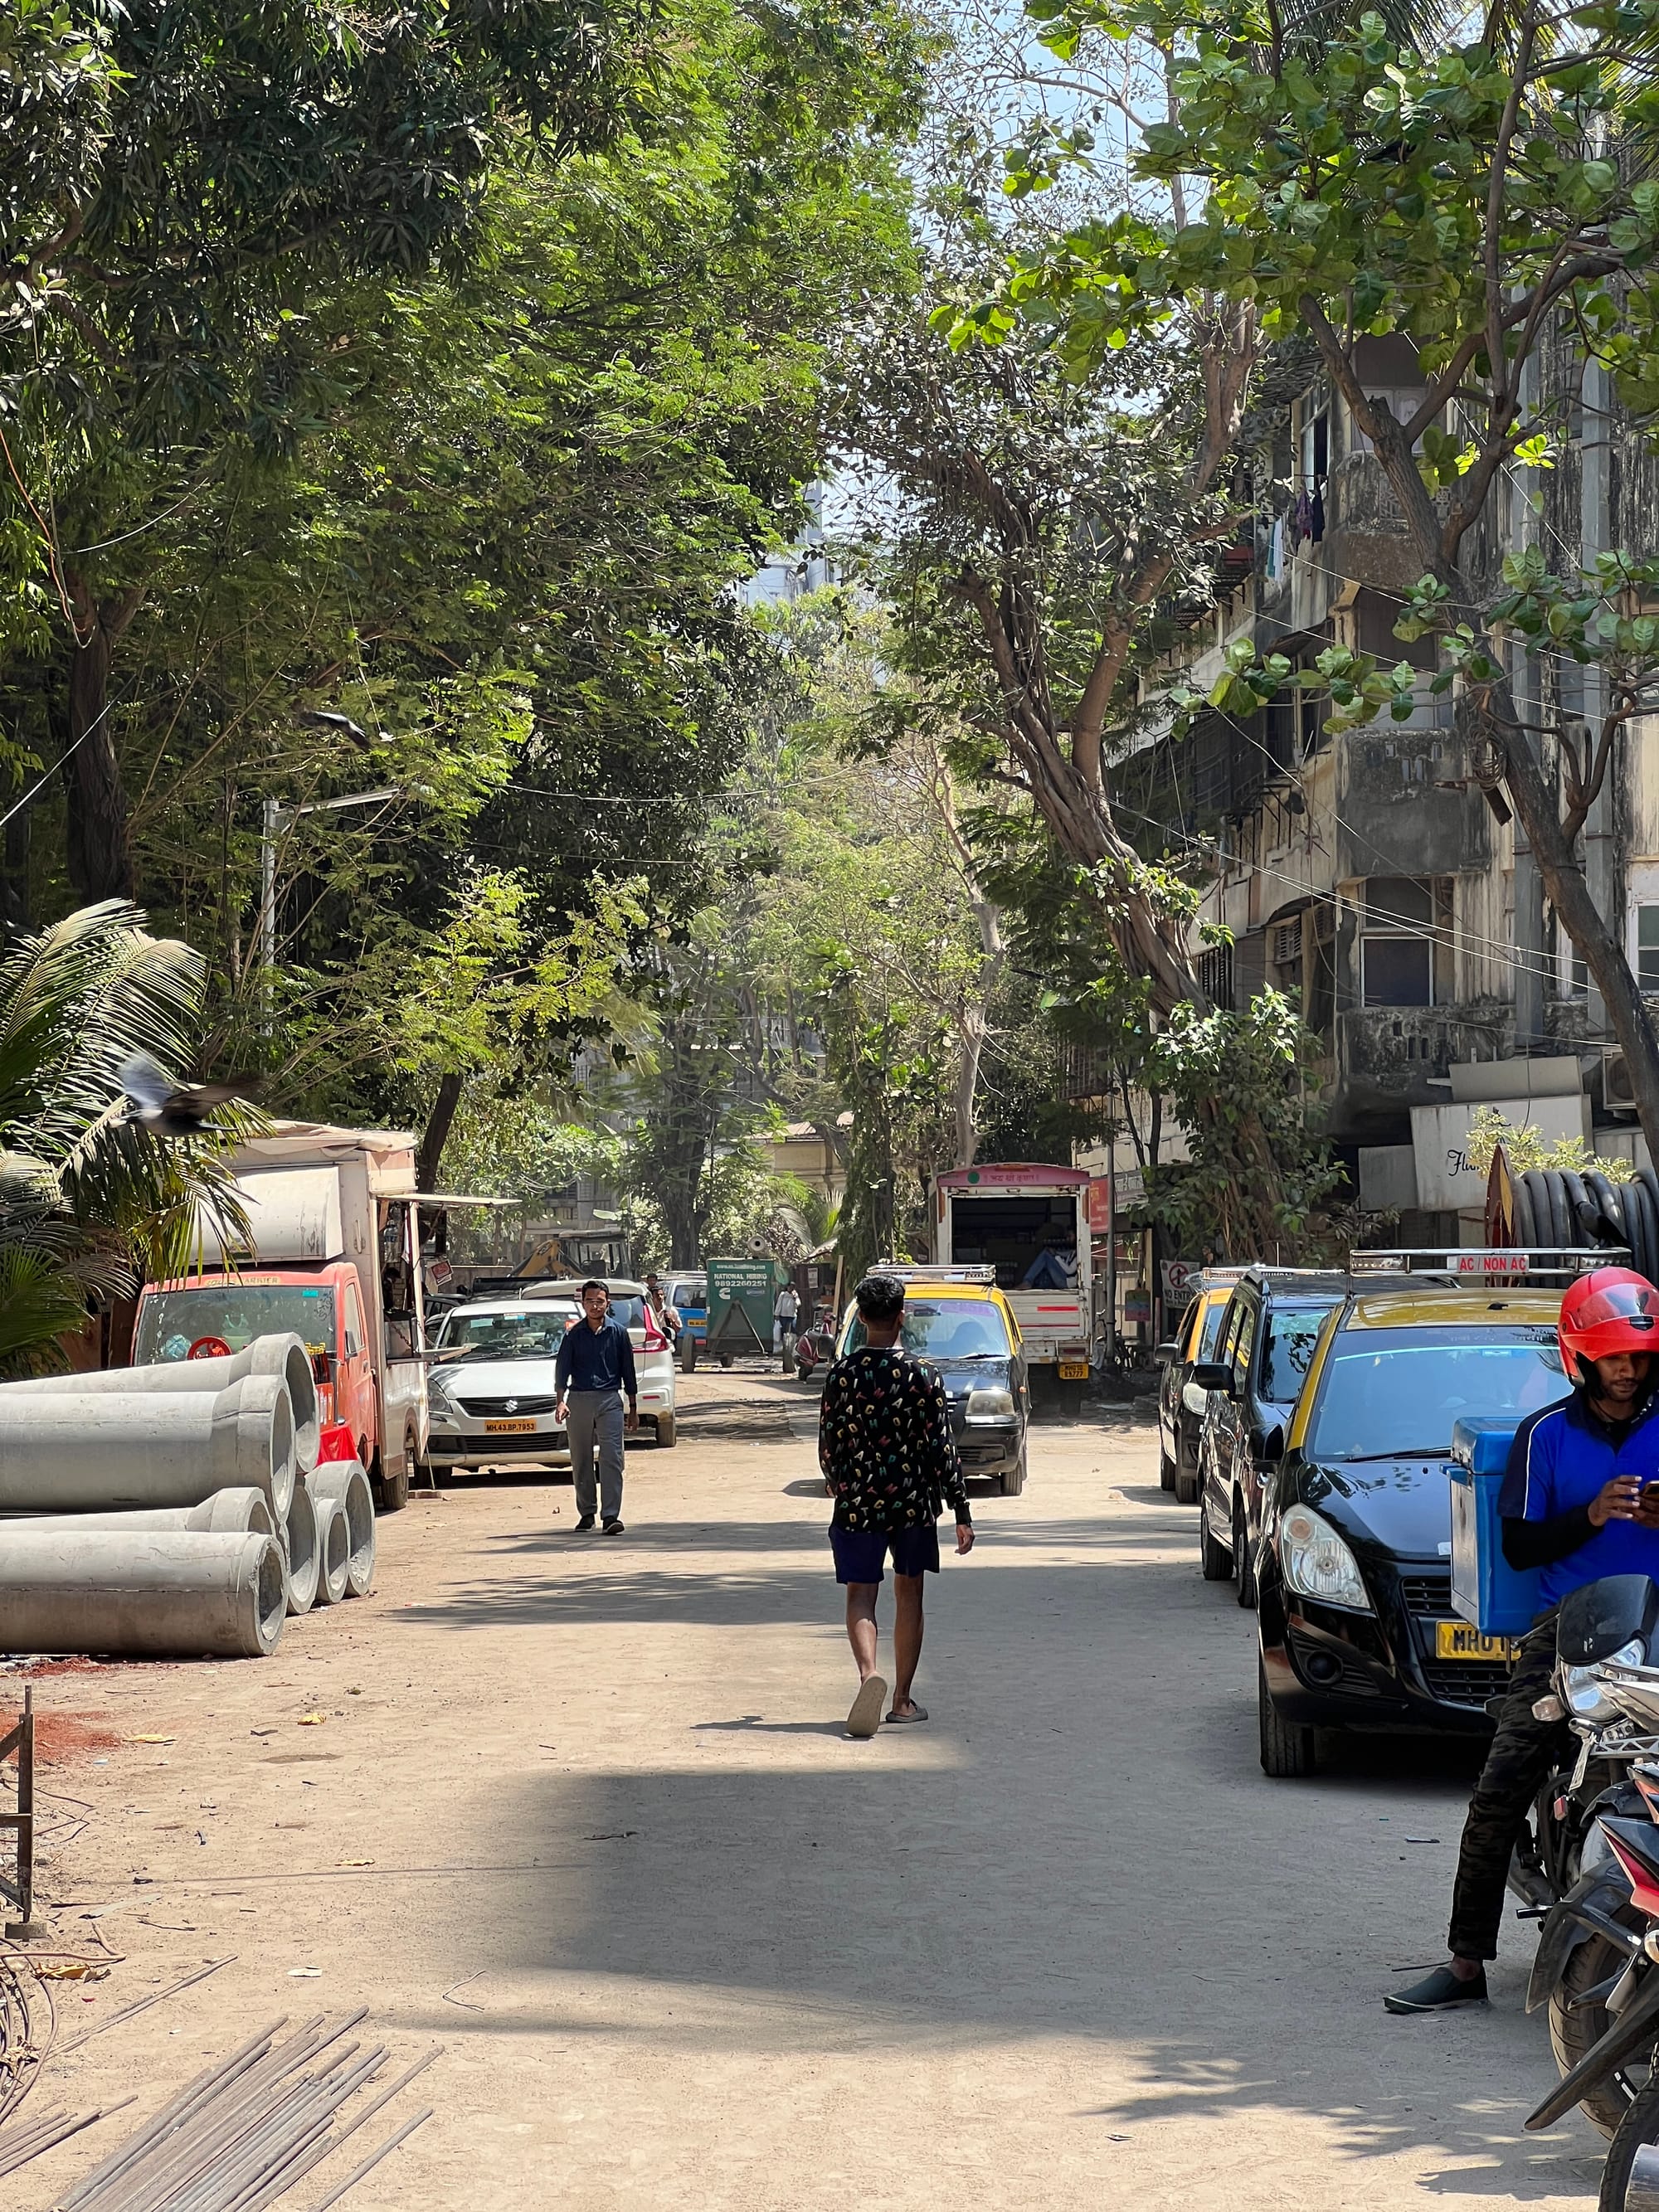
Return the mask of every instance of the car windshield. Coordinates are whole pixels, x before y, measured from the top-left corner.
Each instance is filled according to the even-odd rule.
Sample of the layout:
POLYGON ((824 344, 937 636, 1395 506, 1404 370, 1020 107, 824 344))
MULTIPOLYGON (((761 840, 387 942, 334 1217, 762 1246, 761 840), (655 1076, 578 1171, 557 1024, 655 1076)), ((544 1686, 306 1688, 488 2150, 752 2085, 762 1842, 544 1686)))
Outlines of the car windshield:
POLYGON ((1276 1308, 1271 1310, 1258 1395, 1273 1404, 1292 1405, 1298 1397, 1312 1358, 1315 1343, 1329 1308, 1328 1304, 1316 1307, 1276 1308))
POLYGON ((1194 1355, 1194 1361, 1210 1362, 1213 1360, 1221 1339, 1223 1327, 1228 1308, 1228 1299, 1223 1297, 1211 1304, 1204 1314, 1199 1345, 1194 1355))
POLYGON ((454 1310, 445 1316, 434 1340, 437 1350, 451 1358, 531 1358, 556 1356, 567 1328, 577 1315, 574 1306, 538 1303, 536 1306, 504 1312, 454 1310))
POLYGON ((137 1364, 185 1359, 195 1343, 215 1339, 235 1352, 264 1334, 297 1334, 313 1355, 336 1352, 335 1292, 331 1285, 243 1285, 226 1282, 155 1292, 143 1299, 135 1337, 133 1357, 137 1364))
MULTIPOLYGON (((908 1352, 930 1359, 956 1359, 1009 1356, 1011 1347, 1000 1312, 988 1302, 952 1300, 933 1303, 906 1302, 900 1344, 908 1352)), ((865 1345, 867 1337, 861 1320, 855 1313, 848 1332, 846 1350, 849 1352, 865 1345)))
POLYGON ((1553 1329, 1540 1327, 1500 1331, 1472 1328, 1348 1332, 1338 1339, 1328 1362, 1306 1447, 1308 1456, 1321 1460, 1443 1455, 1449 1449, 1453 1424, 1460 1418, 1520 1419, 1568 1395, 1553 1329))

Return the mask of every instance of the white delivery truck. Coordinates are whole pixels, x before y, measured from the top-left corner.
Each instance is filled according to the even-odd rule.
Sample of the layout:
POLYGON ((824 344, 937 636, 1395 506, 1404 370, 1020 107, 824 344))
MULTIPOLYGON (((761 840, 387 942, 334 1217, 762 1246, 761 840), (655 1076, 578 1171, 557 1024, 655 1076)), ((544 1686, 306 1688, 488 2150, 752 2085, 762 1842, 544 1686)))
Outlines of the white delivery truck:
POLYGON ((411 1470, 426 1455, 428 1416, 415 1139, 411 1134, 286 1121, 237 1150, 229 1162, 251 1224, 251 1247, 233 1263, 145 1287, 139 1303, 133 1350, 137 1364, 234 1352, 258 1334, 294 1329, 311 1351, 325 1426, 349 1426, 351 1444, 373 1480, 383 1510, 405 1504, 411 1470))
POLYGON ((1088 1206, 1091 1176, 1087 1171, 1044 1164, 1000 1163, 945 1171, 932 1180, 934 1258, 938 1263, 990 1266, 1018 1322, 1034 1382, 1042 1376, 1058 1395, 1079 1398, 1088 1375, 1092 1279, 1088 1206))

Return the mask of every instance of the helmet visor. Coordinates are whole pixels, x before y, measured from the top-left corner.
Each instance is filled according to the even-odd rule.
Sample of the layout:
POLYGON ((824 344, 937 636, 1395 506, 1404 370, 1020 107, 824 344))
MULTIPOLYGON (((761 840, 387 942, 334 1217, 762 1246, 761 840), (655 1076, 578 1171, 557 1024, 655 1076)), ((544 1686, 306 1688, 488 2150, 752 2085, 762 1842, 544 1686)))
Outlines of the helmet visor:
POLYGON ((1659 1327, 1659 1291, 1649 1284, 1617 1283, 1598 1287, 1576 1309, 1570 1325, 1574 1332, 1584 1332, 1621 1321, 1645 1332, 1659 1327))

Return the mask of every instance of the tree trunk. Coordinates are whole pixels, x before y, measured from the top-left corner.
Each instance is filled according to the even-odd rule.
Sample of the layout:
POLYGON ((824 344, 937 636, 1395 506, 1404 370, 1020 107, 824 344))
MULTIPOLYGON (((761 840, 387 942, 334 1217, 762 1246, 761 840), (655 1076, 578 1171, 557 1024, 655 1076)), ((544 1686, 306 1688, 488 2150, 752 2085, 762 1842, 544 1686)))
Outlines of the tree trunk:
POLYGON ((139 606, 142 587, 133 586, 118 599, 100 600, 84 580, 72 574, 68 580, 76 617, 76 635, 69 671, 67 743, 61 766, 67 801, 67 864, 72 886, 85 902, 135 896, 137 884, 131 845, 127 802, 112 727, 109 686, 114 650, 139 606))
POLYGON ((416 1176, 417 1192, 430 1193, 437 1188, 439 1167, 462 1093, 464 1076, 458 1073, 447 1073, 442 1078, 416 1153, 416 1176))

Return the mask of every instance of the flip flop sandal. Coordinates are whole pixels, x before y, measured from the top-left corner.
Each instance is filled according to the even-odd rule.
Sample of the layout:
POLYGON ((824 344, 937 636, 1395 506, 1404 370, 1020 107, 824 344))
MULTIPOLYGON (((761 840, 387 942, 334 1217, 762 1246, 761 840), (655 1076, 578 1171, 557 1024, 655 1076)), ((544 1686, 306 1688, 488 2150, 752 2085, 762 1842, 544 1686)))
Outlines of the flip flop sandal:
POLYGON ((896 1709, 888 1712, 886 1719, 889 1725, 902 1725, 927 1721, 928 1716, 927 1710, 917 1705, 909 1712, 901 1712, 896 1709))
POLYGON ((873 1674, 862 1682, 849 1710, 846 1724, 848 1735, 856 1739, 866 1740, 873 1737, 880 1724, 883 1705, 887 1693, 887 1685, 883 1678, 873 1674))

